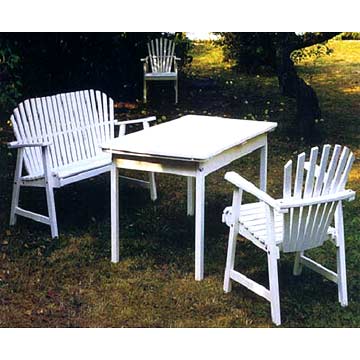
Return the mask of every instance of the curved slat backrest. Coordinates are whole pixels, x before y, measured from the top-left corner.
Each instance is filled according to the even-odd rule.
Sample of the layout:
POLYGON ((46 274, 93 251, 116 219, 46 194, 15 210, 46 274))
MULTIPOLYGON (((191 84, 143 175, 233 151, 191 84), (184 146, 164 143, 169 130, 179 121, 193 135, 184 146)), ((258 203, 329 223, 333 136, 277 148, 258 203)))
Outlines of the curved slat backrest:
POLYGON ((172 40, 165 38, 161 38, 159 39, 151 40, 147 45, 148 49, 151 71, 155 73, 166 73, 171 72, 172 65, 175 54, 175 44, 172 40))
MULTIPOLYGON (((15 136, 18 142, 30 143, 45 142, 51 142, 50 149, 51 170, 74 162, 91 158, 96 156, 102 152, 100 144, 114 137, 114 111, 113 100, 101 91, 85 90, 38 98, 28 99, 18 105, 11 117, 15 136)), ((25 148, 24 159, 26 170, 30 176, 43 174, 41 149, 37 147, 25 148)))
MULTIPOLYGON (((289 161, 284 168, 284 178, 283 199, 305 199, 333 194, 344 190, 351 168, 355 158, 353 154, 349 149, 345 147, 341 150, 341 146, 335 145, 330 158, 331 145, 325 145, 318 163, 318 158, 319 148, 315 147, 311 149, 309 161, 305 162, 305 153, 298 155, 296 173, 292 192, 292 161, 289 161)), ((284 214, 284 228, 282 248, 284 252, 289 252, 302 251, 322 245, 326 238, 327 232, 333 218, 338 202, 334 201, 315 205, 291 208, 287 214, 284 214)))

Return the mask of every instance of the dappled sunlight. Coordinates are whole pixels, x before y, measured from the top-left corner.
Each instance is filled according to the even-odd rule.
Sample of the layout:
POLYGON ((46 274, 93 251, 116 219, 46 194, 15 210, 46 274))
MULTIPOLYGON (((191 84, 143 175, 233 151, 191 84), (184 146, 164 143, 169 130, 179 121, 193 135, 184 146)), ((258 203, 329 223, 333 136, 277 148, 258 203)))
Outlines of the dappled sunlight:
POLYGON ((360 94, 360 85, 356 85, 358 86, 347 87, 349 88, 344 88, 341 90, 345 93, 348 93, 355 94, 353 93, 360 94))

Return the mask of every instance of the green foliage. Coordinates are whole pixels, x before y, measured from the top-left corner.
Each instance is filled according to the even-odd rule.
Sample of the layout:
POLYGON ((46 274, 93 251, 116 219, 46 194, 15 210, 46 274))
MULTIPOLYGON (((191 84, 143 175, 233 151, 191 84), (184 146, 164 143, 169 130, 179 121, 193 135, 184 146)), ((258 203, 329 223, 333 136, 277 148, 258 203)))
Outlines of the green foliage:
POLYGON ((22 83, 19 75, 20 65, 20 58, 4 40, 0 37, 0 117, 2 117, 1 114, 4 114, 10 110, 16 105, 17 101, 21 97, 22 83))
POLYGON ((224 54, 226 60, 234 59, 236 62, 236 67, 240 70, 250 73, 261 72, 272 72, 276 64, 276 49, 274 46, 273 38, 275 33, 254 32, 250 33, 241 32, 243 33, 221 32, 219 42, 224 48, 224 54))
POLYGON ((338 38, 342 40, 360 40, 360 32, 344 32, 340 34, 338 38))
MULTIPOLYGON (((125 32, 123 33, 7 33, 2 35, 2 42, 0 42, 0 54, 5 54, 7 68, 5 73, 11 73, 11 80, 6 86, 6 90, 2 92, 6 98, 6 102, 17 103, 20 94, 17 90, 20 80, 23 86, 22 94, 24 98, 51 94, 85 88, 95 88, 105 91, 115 98, 119 97, 123 99, 139 97, 141 89, 143 68, 140 59, 147 55, 147 49, 146 44, 150 39, 162 36, 175 39, 176 45, 176 55, 182 58, 182 65, 187 62, 187 53, 190 48, 190 43, 183 33, 153 33, 125 32)), ((8 103, 5 110, 9 111, 8 103)))
POLYGON ((314 61, 320 58, 321 57, 331 55, 333 51, 332 48, 327 45, 322 43, 323 44, 318 44, 308 47, 301 49, 296 50, 291 53, 291 60, 295 63, 297 64, 305 60, 310 60, 314 61))

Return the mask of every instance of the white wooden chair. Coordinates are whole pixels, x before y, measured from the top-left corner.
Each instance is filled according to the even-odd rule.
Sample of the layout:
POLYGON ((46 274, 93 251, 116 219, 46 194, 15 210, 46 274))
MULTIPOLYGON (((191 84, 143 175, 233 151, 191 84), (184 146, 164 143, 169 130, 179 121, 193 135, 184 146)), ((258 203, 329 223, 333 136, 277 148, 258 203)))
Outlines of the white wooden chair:
POLYGON ((292 189, 292 160, 284 166, 284 175, 283 198, 276 200, 233 171, 226 173, 225 179, 235 185, 232 206, 224 209, 223 216, 223 221, 230 227, 228 248, 224 282, 224 292, 231 292, 231 280, 236 281, 271 302, 271 314, 273 322, 277 325, 281 324, 277 261, 280 257, 280 252, 295 252, 294 275, 299 275, 303 265, 322 275, 338 285, 338 298, 342 306, 346 306, 348 302, 347 295, 344 234, 342 204, 343 200, 353 200, 356 192, 344 189, 354 160, 354 155, 345 146, 342 151, 339 145, 335 146, 330 160, 330 145, 325 145, 317 166, 318 147, 312 148, 309 161, 305 163, 305 152, 298 156, 294 185, 292 189), (269 290, 234 269, 236 242, 238 235, 244 237, 267 253, 269 278, 269 290), (320 246, 328 239, 335 244, 337 251, 337 274, 304 255, 304 251, 320 246), (242 194, 244 190, 257 198, 258 202, 242 204, 242 194))
MULTIPOLYGON (((11 117, 16 141, 9 143, 9 147, 18 150, 12 198, 10 218, 10 225, 15 225, 17 216, 22 216, 51 226, 51 237, 58 237, 58 231, 54 197, 54 188, 59 188, 72 183, 96 176, 111 170, 111 155, 102 151, 99 145, 114 137, 114 125, 120 125, 119 136, 125 135, 127 124, 142 123, 145 130, 149 126, 149 122, 155 120, 155 117, 143 119, 118 122, 114 119, 114 111, 113 100, 105 94, 95 90, 86 90, 26 100, 18 105, 11 117), (20 187, 45 187, 48 212, 48 216, 41 215, 24 209, 19 206, 20 187), (26 174, 22 173, 25 166, 26 174)), ((129 178, 143 186, 150 187, 150 194, 153 201, 157 198, 154 174, 150 173, 150 182, 129 178)))
POLYGON ((181 59, 175 56, 175 45, 172 40, 164 38, 152 40, 147 44, 148 52, 148 56, 142 59, 144 72, 143 95, 143 100, 145 104, 147 101, 147 81, 174 81, 175 97, 175 103, 178 103, 178 76, 177 61, 181 59))

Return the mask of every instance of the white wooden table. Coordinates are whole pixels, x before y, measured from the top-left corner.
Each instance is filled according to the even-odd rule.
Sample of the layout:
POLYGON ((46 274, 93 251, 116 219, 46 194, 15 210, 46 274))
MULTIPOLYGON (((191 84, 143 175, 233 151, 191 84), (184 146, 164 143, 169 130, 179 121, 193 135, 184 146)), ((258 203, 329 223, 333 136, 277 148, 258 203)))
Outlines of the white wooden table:
POLYGON ((165 123, 151 127, 145 131, 141 131, 117 138, 103 145, 103 150, 112 152, 111 191, 111 262, 119 262, 119 169, 130 169, 187 176, 187 215, 195 215, 195 280, 202 280, 204 273, 204 215, 205 193, 205 177, 235 160, 260 148, 260 188, 266 191, 267 163, 267 133, 271 131, 276 127, 277 123, 270 122, 243 120, 195 115, 188 115, 165 123))

